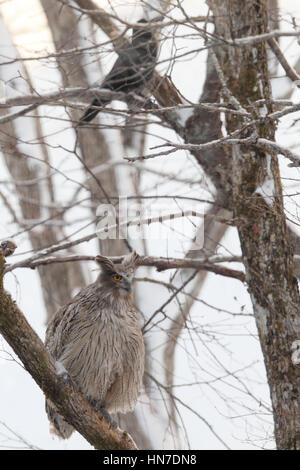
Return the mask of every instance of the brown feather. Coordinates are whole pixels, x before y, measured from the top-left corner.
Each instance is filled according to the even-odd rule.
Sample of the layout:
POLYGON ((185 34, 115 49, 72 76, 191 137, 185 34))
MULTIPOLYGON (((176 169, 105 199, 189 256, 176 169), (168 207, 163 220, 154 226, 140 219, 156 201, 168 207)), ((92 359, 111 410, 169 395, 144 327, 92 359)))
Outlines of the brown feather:
MULTIPOLYGON (((58 310, 48 325, 46 333, 46 346, 52 355, 67 371, 75 383, 88 400, 95 405, 103 407, 109 412, 114 413, 120 412, 125 413, 134 409, 141 386, 144 370, 144 346, 142 334, 136 310, 133 305, 132 296, 128 289, 133 272, 133 263, 126 264, 118 269, 117 273, 122 277, 121 281, 114 281, 112 277, 112 267, 115 274, 116 268, 111 261, 104 257, 96 257, 103 270, 96 282, 86 287, 72 300, 66 305, 58 310)), ((47 399, 46 408, 49 419, 60 437, 67 438, 71 435, 73 429, 56 410, 53 404, 47 399)))
POLYGON ((95 257, 95 261, 101 266, 102 270, 107 272, 110 273, 114 273, 116 269, 113 263, 109 258, 99 255, 95 257))

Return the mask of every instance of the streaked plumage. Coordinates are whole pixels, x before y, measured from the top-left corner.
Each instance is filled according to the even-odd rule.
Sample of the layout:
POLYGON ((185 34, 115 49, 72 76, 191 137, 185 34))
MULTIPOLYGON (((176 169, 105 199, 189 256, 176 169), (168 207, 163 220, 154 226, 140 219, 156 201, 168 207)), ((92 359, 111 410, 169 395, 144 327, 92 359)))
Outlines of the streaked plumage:
MULTIPOLYGON (((81 290, 79 294, 66 305, 58 310, 48 325, 46 336, 46 345, 50 353, 59 364, 64 367, 79 389, 92 404, 103 408, 110 413, 125 413, 132 410, 135 406, 142 383, 144 368, 144 345, 137 313, 133 305, 131 292, 131 281, 135 268, 135 263, 137 255, 134 253, 126 258, 118 270, 109 259, 98 255, 95 259, 101 267, 102 271, 96 282, 81 290)), ((47 400, 46 405, 46 411, 55 431, 60 437, 68 438, 74 429, 57 412, 52 403, 47 400)))

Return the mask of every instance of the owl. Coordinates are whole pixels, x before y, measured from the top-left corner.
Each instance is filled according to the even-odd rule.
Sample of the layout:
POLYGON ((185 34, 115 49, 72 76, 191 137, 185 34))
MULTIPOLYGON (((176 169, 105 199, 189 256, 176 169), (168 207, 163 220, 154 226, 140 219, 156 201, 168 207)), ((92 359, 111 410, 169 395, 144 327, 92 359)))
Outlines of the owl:
MULTIPOLYGON (((144 343, 137 313, 133 304, 132 293, 132 279, 136 266, 137 254, 134 252, 126 257, 118 270, 111 260, 103 256, 97 256, 95 260, 101 268, 101 272, 96 281, 83 289, 67 304, 59 309, 50 321, 47 328, 45 345, 56 362, 57 371, 66 371, 77 387, 91 404, 104 413, 125 413, 134 409, 141 388, 144 370, 144 343)), ((53 432, 65 439, 69 438, 74 429, 57 411, 52 402, 46 399, 46 412, 51 423, 53 432)))

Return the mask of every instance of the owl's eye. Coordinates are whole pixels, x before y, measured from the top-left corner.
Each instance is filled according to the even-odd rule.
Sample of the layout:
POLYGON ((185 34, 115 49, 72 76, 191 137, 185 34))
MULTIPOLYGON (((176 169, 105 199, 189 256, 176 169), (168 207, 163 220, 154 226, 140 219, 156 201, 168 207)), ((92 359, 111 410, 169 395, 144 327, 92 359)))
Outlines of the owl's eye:
POLYGON ((114 276, 113 274, 113 279, 116 281, 120 281, 122 278, 123 277, 117 274, 115 274, 114 276))

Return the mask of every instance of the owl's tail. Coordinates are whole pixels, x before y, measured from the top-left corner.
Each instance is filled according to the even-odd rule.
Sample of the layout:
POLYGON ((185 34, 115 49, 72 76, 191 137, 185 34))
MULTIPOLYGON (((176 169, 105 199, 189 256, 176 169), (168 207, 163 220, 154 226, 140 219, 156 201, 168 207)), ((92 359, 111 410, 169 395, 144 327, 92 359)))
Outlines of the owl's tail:
POLYGON ((51 424, 50 432, 56 435, 60 438, 63 439, 67 439, 70 437, 74 430, 73 426, 72 426, 66 422, 64 418, 56 411, 56 409, 50 400, 46 400, 46 411, 51 424))
POLYGON ((110 99, 101 99, 101 102, 100 100, 96 98, 92 102, 90 107, 88 108, 80 119, 78 124, 79 126, 83 126, 84 124, 88 123, 94 119, 101 110, 100 108, 102 108, 107 105, 110 101, 110 99))

